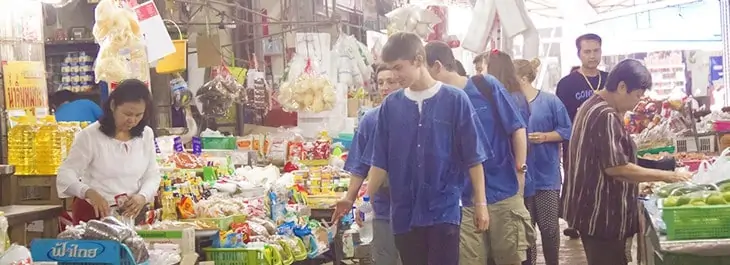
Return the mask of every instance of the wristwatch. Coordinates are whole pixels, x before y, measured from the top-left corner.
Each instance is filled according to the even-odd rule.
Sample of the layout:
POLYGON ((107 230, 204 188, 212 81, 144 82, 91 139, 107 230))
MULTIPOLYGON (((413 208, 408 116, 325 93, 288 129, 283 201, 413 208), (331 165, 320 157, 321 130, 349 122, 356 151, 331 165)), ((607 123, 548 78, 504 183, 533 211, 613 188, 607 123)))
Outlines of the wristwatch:
POLYGON ((525 164, 523 164, 517 167, 517 172, 522 173, 526 173, 528 168, 529 167, 525 164))

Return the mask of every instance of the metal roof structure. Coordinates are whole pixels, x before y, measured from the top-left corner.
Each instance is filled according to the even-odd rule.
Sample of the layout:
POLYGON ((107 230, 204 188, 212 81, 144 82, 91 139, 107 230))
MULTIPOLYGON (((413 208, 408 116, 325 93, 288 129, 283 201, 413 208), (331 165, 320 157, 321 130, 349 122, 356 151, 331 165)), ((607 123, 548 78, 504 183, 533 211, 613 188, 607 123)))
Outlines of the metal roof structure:
POLYGON ((550 20, 561 19, 562 17, 559 4, 567 2, 574 3, 576 2, 585 13, 588 19, 587 23, 589 24, 611 19, 668 7, 685 5, 692 3, 701 2, 704 0, 526 0, 525 5, 533 19, 545 19, 550 20))

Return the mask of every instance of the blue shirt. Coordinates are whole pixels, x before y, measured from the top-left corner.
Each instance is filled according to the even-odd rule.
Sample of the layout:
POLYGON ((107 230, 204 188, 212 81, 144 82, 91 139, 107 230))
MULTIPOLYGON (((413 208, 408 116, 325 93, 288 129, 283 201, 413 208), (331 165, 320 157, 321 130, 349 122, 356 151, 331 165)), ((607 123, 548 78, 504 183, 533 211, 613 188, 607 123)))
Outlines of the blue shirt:
POLYGON ((403 234, 415 227, 423 227, 446 223, 458 225, 461 221, 461 213, 459 202, 469 168, 486 160, 491 156, 489 144, 484 138, 483 129, 466 94, 461 90, 449 85, 442 85, 435 95, 423 101, 421 111, 417 102, 406 97, 404 89, 391 93, 384 101, 379 110, 375 135, 373 144, 369 145, 363 157, 371 160, 371 165, 385 170, 388 174, 391 198, 391 223, 395 234, 403 234))
MULTIPOLYGON (((491 83, 495 106, 489 102, 470 79, 464 89, 475 109, 479 120, 484 126, 484 130, 487 140, 486 144, 490 145, 495 157, 483 163, 486 179, 487 203, 492 204, 504 200, 517 194, 518 187, 516 167, 512 150, 511 134, 521 128, 525 128, 526 124, 513 99, 500 82, 491 75, 485 75, 486 82, 491 83), (499 121, 494 121, 494 108, 498 111, 499 121)), ((471 182, 468 182, 462 195, 463 206, 473 206, 471 182)))
MULTIPOLYGON (((540 144, 530 144, 528 155, 528 173, 530 174, 533 186, 537 190, 561 190, 560 154, 559 154, 561 142, 547 142, 540 144)), ((556 95, 545 92, 539 92, 535 98, 530 104, 532 114, 529 120, 528 128, 529 132, 550 132, 555 131, 564 139, 570 139, 571 129, 572 125, 567 110, 561 101, 556 95)))
MULTIPOLYGON (((370 166, 362 157, 363 152, 365 152, 367 146, 371 141, 375 133, 379 107, 369 110, 364 113, 361 118, 352 141, 352 143, 343 169, 353 174, 353 177, 362 178, 367 177, 370 166)), ((371 202, 373 206, 375 214, 375 218, 379 220, 390 220, 390 193, 386 190, 381 190, 372 198, 371 202)))
MULTIPOLYGON (((516 106, 519 110, 523 121, 529 121, 531 114, 530 104, 527 100, 523 93, 519 92, 510 93, 514 101, 516 106)), ((529 141, 528 143, 528 155, 526 158, 526 164, 528 165, 528 169, 525 175, 524 197, 532 197, 535 193, 534 185, 529 168, 530 163, 529 148, 529 141)), ((525 131, 526 137, 529 132, 529 122, 528 124, 528 129, 525 131)))
POLYGON ((73 101, 64 103, 57 107, 55 111, 55 117, 56 121, 63 122, 77 121, 78 122, 87 122, 92 123, 97 121, 101 117, 102 111, 100 107, 94 102, 90 100, 86 99, 80 99, 73 101))

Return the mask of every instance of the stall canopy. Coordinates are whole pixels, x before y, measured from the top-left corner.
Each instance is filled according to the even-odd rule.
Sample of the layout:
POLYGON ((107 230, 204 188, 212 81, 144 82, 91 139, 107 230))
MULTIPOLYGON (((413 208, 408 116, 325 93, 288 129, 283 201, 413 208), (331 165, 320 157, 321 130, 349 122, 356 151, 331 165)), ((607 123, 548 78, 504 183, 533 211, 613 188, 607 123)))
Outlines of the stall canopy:
POLYGON ((580 8, 587 19, 586 24, 590 24, 625 16, 668 7, 684 5, 693 3, 702 2, 702 0, 526 0, 526 7, 535 20, 554 19, 561 19, 562 17, 560 5, 564 4, 580 6, 580 8))

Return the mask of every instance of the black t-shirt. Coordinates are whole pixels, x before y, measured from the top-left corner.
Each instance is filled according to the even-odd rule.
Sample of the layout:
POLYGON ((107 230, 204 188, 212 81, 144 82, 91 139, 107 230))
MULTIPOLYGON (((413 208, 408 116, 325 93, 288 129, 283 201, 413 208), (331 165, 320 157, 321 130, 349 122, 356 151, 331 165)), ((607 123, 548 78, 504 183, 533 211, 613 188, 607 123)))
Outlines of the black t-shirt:
POLYGON ((577 112, 577 110, 586 100, 592 96, 594 92, 591 87, 591 86, 596 89, 603 89, 607 80, 608 72, 599 71, 600 75, 592 77, 586 77, 591 84, 590 86, 586 81, 586 78, 579 72, 576 71, 564 77, 557 83, 556 94, 565 106, 571 121, 573 121, 577 112))

